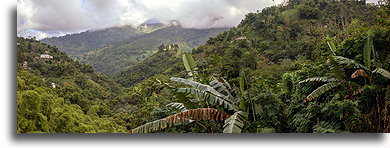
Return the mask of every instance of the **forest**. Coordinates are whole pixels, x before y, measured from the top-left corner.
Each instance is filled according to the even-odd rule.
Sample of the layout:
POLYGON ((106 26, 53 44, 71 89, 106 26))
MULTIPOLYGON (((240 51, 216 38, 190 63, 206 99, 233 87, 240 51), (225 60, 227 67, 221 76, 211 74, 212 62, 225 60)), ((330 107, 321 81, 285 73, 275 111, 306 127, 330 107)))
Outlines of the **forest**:
POLYGON ((260 11, 247 14, 237 26, 207 39, 206 43, 189 50, 181 50, 182 44, 169 42, 156 46, 152 54, 142 60, 116 72, 106 74, 93 68, 91 64, 82 64, 55 46, 30 38, 17 37, 17 133, 390 133, 390 52, 390 32, 389 0, 382 1, 377 5, 367 5, 365 1, 347 0, 338 1, 328 0, 291 0, 287 3, 265 8, 260 11))

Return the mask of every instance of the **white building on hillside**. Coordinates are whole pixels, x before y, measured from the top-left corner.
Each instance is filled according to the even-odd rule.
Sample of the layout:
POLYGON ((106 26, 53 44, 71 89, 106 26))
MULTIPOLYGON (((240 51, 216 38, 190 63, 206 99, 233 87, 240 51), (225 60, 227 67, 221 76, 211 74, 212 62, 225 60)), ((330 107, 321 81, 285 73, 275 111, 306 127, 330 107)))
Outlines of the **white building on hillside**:
POLYGON ((53 59, 53 56, 52 56, 48 54, 41 54, 40 57, 42 59, 53 59))

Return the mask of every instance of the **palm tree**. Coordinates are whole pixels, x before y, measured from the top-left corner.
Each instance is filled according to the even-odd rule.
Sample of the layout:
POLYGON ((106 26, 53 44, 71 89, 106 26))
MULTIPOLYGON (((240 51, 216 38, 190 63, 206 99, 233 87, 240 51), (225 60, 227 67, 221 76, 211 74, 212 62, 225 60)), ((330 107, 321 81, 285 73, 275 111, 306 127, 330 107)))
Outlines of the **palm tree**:
MULTIPOLYGON (((196 121, 209 120, 224 121, 223 133, 241 133, 248 116, 245 110, 245 99, 241 99, 238 95, 232 95, 232 93, 237 94, 235 89, 225 80, 223 78, 219 79, 212 76, 209 85, 199 83, 193 80, 197 80, 197 66, 194 60, 190 54, 183 54, 183 62, 188 74, 192 78, 188 79, 180 78, 175 77, 171 78, 172 81, 192 86, 188 88, 174 88, 178 94, 182 99, 187 99, 187 96, 191 96, 192 99, 187 100, 183 100, 183 103, 172 103, 167 105, 177 108, 181 110, 181 112, 167 117, 165 118, 150 122, 131 130, 130 133, 146 133, 161 130, 168 127, 173 126, 187 124, 196 121), (217 109, 215 108, 221 108, 224 110, 217 109)), ((244 92, 244 87, 241 85, 241 91, 244 92)), ((242 82, 240 84, 244 85, 246 83, 242 82)))

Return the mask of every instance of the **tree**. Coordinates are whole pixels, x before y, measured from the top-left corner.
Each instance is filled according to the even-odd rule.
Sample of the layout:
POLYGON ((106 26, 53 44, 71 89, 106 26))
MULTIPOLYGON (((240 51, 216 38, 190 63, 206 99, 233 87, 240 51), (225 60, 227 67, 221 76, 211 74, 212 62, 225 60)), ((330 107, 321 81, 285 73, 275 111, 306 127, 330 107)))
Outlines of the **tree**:
MULTIPOLYGON (((304 102, 309 102, 330 90, 334 90, 335 88, 340 87, 342 91, 337 91, 335 97, 341 97, 345 99, 352 100, 356 100, 358 95, 365 91, 370 92, 369 94, 375 94, 375 103, 368 108, 372 108, 370 115, 375 126, 378 132, 385 132, 388 130, 389 124, 388 125, 389 117, 385 112, 389 112, 387 108, 388 105, 387 100, 388 95, 383 99, 381 100, 379 92, 376 88, 381 86, 375 86, 373 79, 374 79, 373 75, 377 73, 389 79, 390 77, 390 73, 387 71, 377 66, 381 64, 375 64, 375 60, 372 60, 371 56, 377 54, 373 48, 372 36, 373 35, 369 34, 365 43, 363 51, 363 57, 364 65, 360 64, 354 60, 350 59, 340 56, 335 55, 336 48, 332 42, 327 42, 333 54, 329 59, 329 61, 332 65, 333 73, 337 78, 321 77, 309 78, 299 83, 314 82, 321 82, 326 83, 321 86, 317 88, 307 96, 304 100, 304 102), (340 66, 349 67, 356 69, 351 75, 344 75, 341 70, 340 66), (362 77, 368 80, 362 85, 352 80, 359 78, 357 77, 362 77), (371 65, 376 65, 376 69, 372 70, 371 65), (349 93, 342 93, 347 92, 349 93)), ((373 101, 368 100, 369 103, 373 101)))
POLYGON ((158 47, 159 51, 158 49, 159 52, 163 52, 165 48, 165 45, 163 44, 158 47))

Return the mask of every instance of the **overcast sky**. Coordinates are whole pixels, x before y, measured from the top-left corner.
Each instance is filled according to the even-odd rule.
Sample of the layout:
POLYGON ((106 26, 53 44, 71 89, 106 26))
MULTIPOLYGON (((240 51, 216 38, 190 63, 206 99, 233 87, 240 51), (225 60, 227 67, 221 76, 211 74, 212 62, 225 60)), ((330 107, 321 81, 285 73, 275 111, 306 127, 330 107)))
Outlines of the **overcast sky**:
MULTIPOLYGON (((74 33, 84 31, 90 29, 97 29, 123 25, 131 25, 136 26, 143 23, 148 20, 157 20, 163 23, 167 23, 172 20, 178 20, 184 27, 193 28, 205 28, 216 27, 237 26, 248 12, 255 12, 269 6, 273 5, 272 0, 17 0, 17 34, 24 37, 35 36, 39 39, 47 37, 62 35, 69 33, 74 33)), ((279 4, 284 0, 275 0, 274 4, 279 4)))

